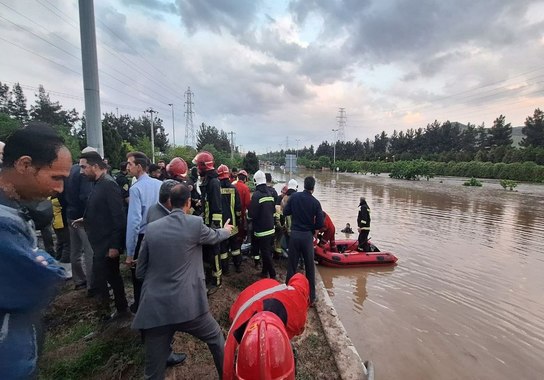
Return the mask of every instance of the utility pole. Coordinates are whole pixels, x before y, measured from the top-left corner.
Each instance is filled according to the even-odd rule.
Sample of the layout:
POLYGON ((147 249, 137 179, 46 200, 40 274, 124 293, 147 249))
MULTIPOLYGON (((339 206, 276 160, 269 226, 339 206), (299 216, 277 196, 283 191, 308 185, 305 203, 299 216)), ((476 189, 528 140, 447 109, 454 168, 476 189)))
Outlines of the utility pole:
POLYGON ((234 142, 233 135, 236 133, 232 131, 227 134, 230 135, 230 140, 231 156, 231 161, 233 160, 234 146, 234 142))
POLYGON ((175 148, 175 128, 174 109, 174 105, 175 104, 171 103, 168 105, 171 107, 172 117, 172 129, 173 145, 175 148))
POLYGON ((297 139, 295 140, 296 142, 296 156, 298 159, 298 144, 301 140, 302 139, 297 139))
POLYGON ((289 147, 289 136, 286 136, 286 141, 285 148, 286 152, 288 151, 289 147))
POLYGON ((94 10, 94 4, 93 0, 79 0, 80 33, 83 77, 85 108, 87 140, 88 146, 94 147, 103 156, 104 152, 100 105, 100 98, 96 41, 94 10))
POLYGON ((155 155, 154 136, 154 120, 153 113, 159 113, 151 108, 148 108, 145 112, 149 112, 150 114, 151 134, 151 142, 152 156, 152 160, 151 158, 152 163, 155 163, 155 155))
POLYGON ((335 170, 334 168, 335 164, 336 154, 336 142, 337 138, 336 133, 337 131, 338 133, 339 129, 333 129, 331 130, 335 133, 334 136, 333 154, 333 170, 335 170))
POLYGON ((346 122, 347 118, 346 117, 345 108, 339 108, 339 116, 337 116, 338 123, 338 127, 337 131, 339 131, 337 140, 342 141, 346 140, 345 139, 345 132, 346 122))
POLYGON ((194 104, 192 100, 194 93, 192 93, 189 86, 185 94, 185 100, 186 98, 185 104, 186 108, 185 113, 186 118, 185 135, 185 145, 188 146, 196 147, 195 139, 195 135, 193 123, 193 117, 194 111, 193 113, 192 107, 194 104))

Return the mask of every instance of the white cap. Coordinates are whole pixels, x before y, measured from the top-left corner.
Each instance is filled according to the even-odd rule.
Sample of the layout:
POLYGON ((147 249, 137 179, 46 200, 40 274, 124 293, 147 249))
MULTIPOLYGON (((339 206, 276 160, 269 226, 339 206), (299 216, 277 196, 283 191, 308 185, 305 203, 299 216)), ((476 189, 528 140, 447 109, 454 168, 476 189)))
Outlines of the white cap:
POLYGON ((291 179, 288 183, 288 189, 290 189, 297 190, 298 186, 298 184, 296 180, 295 179, 291 179))
POLYGON ((96 148, 88 146, 81 151, 82 154, 92 152, 98 152, 96 148))
POLYGON ((254 175, 254 180, 256 185, 266 184, 266 177, 264 172, 260 170, 258 170, 254 175))

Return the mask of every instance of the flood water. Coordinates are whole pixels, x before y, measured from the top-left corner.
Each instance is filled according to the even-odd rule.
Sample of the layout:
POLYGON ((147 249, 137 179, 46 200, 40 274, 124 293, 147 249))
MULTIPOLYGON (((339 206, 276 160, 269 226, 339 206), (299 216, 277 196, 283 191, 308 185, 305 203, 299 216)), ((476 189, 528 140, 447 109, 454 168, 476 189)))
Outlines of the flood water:
MULTIPOLYGON (((414 182, 390 179, 384 175, 379 176, 325 173, 309 171, 295 175, 301 189, 304 175, 313 175, 318 179, 315 194, 340 231, 348 221, 355 230, 359 196, 365 196, 372 212, 371 239, 381 250, 393 252, 399 260, 395 267, 337 269, 318 266, 326 287, 345 327, 363 360, 373 360, 378 380, 465 379, 544 379, 544 185, 519 184, 516 192, 504 191, 496 181, 485 181, 482 188, 464 187, 461 179, 445 178, 414 182)), ((277 181, 290 178, 277 172, 273 174, 277 181)), ((337 233, 338 239, 345 234, 337 233)))

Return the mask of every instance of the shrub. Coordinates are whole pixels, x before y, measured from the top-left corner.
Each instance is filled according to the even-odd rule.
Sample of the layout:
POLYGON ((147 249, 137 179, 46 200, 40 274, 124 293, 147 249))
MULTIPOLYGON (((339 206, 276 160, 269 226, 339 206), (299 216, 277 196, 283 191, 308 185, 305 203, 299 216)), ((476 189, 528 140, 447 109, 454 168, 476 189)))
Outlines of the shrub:
POLYGON ((504 179, 500 181, 500 185, 506 190, 507 188, 509 191, 513 191, 514 188, 517 187, 517 182, 512 180, 506 180, 504 179))
POLYGON ((474 186, 481 187, 482 185, 482 183, 473 177, 462 184, 465 186, 474 186))

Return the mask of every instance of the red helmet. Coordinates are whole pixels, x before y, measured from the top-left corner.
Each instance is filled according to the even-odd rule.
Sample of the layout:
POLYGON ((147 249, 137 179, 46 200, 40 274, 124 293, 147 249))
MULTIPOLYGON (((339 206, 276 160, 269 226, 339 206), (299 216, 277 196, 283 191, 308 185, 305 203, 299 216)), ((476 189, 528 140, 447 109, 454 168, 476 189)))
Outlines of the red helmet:
POLYGON ((206 171, 215 169, 214 168, 214 158, 212 154, 206 151, 202 151, 197 154, 193 160, 192 163, 197 165, 197 168, 200 174, 201 173, 206 172, 206 171))
POLYGON ((266 380, 295 379, 295 366, 294 357, 290 342, 283 323, 279 317, 273 313, 267 311, 263 311, 254 315, 249 321, 239 346, 236 365, 236 377, 240 380, 249 380, 257 379, 266 380))
POLYGON ((217 168, 218 177, 220 180, 223 179, 229 179, 230 177, 230 171, 227 165, 222 164, 217 168))
POLYGON ((237 175, 240 176, 238 175, 243 175, 247 178, 249 178, 247 171, 243 170, 240 170, 237 175))
POLYGON ((173 178, 179 177, 186 178, 188 173, 188 166, 186 162, 181 158, 179 157, 174 157, 166 167, 166 170, 169 175, 173 178))

